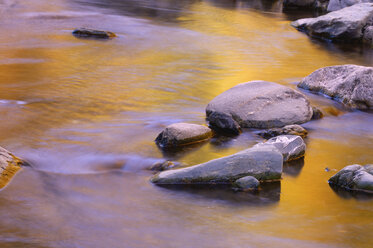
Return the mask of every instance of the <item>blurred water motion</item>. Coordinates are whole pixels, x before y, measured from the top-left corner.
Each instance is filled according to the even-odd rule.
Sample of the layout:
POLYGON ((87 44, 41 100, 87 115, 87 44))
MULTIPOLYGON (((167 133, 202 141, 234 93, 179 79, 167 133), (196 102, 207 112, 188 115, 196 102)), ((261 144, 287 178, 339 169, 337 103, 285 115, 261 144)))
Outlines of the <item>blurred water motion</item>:
MULTIPOLYGON (((325 172, 326 167, 337 170, 354 163, 372 163, 373 119, 371 113, 347 110, 338 103, 306 92, 312 103, 325 111, 326 118, 305 124, 310 133, 307 142, 307 153, 303 163, 287 165, 280 187, 250 195, 236 194, 225 189, 175 189, 155 187, 147 181, 152 174, 143 169, 163 159, 176 160, 188 166, 234 153, 263 140, 250 130, 237 137, 216 137, 209 142, 174 153, 162 153, 152 141, 166 125, 177 122, 205 123, 204 107, 215 96, 239 83, 259 79, 277 82, 295 88, 294 83, 320 67, 339 64, 373 65, 372 50, 361 46, 347 47, 314 41, 290 27, 289 22, 299 15, 281 14, 281 1, 185 0, 136 1, 132 0, 60 0, 4 1, 0 2, 0 27, 4 35, 0 35, 0 145, 31 162, 34 167, 22 170, 0 194, 0 247, 263 247, 274 246, 279 247, 369 247, 373 241, 372 199, 336 194, 326 183, 333 172, 325 172), (72 30, 81 27, 112 31, 119 36, 111 41, 83 40, 71 36, 72 30)), ((314 15, 306 12, 301 16, 314 15)))

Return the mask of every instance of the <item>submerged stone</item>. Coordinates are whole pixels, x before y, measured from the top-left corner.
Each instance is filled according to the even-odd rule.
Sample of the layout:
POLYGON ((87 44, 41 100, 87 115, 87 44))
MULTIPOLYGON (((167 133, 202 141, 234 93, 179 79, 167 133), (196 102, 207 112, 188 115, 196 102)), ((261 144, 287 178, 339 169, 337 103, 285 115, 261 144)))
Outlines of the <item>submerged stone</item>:
POLYGON ((234 189, 242 190, 243 191, 247 191, 254 190, 258 189, 260 183, 255 177, 249 176, 245 176, 247 177, 243 177, 235 181, 233 185, 234 189))
POLYGON ((97 30, 81 28, 79 29, 77 29, 72 32, 73 35, 79 38, 91 38, 104 39, 108 39, 116 37, 116 36, 113 32, 97 30))

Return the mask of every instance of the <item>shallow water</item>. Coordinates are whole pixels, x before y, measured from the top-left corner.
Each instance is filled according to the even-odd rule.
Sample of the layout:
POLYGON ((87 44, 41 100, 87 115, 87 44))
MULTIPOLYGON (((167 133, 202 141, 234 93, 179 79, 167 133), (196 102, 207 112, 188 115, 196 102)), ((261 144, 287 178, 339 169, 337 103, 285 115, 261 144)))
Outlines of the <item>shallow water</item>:
POLYGON ((220 93, 239 83, 257 79, 272 81, 296 88, 296 82, 320 67, 341 64, 373 65, 373 52, 361 46, 343 47, 312 40, 290 27, 290 21, 300 16, 312 16, 312 13, 284 14, 278 1, 187 0, 183 1, 157 0, 57 0, 52 2, 44 0, 20 1, 2 0, 0 4, 0 113, 0 145, 29 161, 33 168, 24 168, 0 194, 0 247, 280 247, 371 247, 373 240, 373 197, 334 190, 327 184, 328 178, 345 165, 373 163, 373 118, 371 113, 348 110, 331 100, 304 92, 312 102, 326 113, 326 118, 303 125, 310 131, 305 162, 286 166, 282 182, 266 186, 259 194, 234 193, 225 188, 161 188, 148 183, 151 173, 143 169, 165 158, 191 165, 234 153, 263 140, 251 129, 236 137, 217 137, 209 142, 174 153, 162 153, 152 141, 165 125, 177 122, 205 123, 204 108, 210 100, 220 93), (78 39, 70 34, 77 26, 114 31, 119 37, 109 41, 78 39))

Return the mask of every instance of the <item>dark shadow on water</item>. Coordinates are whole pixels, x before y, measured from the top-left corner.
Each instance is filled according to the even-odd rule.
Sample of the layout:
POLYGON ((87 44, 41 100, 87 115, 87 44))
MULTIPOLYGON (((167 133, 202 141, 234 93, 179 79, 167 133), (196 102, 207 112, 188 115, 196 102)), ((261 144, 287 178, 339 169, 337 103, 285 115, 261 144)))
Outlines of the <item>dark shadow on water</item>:
POLYGON ((229 9, 253 9, 261 11, 280 13, 282 12, 282 0, 207 0, 203 1, 199 0, 156 0, 158 1, 150 0, 69 0, 80 5, 90 6, 105 9, 114 14, 156 19, 168 22, 176 22, 178 17, 189 11, 191 5, 204 2, 217 7, 229 9))
POLYGON ((184 9, 188 9, 189 6, 194 3, 199 2, 199 0, 159 0, 155 1, 151 0, 70 0, 73 2, 83 5, 91 6, 100 8, 105 9, 109 11, 113 14, 117 14, 121 15, 138 17, 159 19, 159 20, 172 22, 180 16, 184 9))
POLYGON ((234 191, 230 185, 160 185, 160 187, 177 192, 183 194, 187 193, 193 195, 193 199, 197 196, 200 198, 212 200, 236 205, 255 206, 260 206, 269 205, 277 203, 280 199, 281 189, 281 184, 280 180, 275 182, 265 183, 261 183, 260 190, 251 192, 234 191))
POLYGON ((340 197, 346 199, 350 199, 352 198, 361 201, 372 201, 373 199, 373 194, 368 193, 359 191, 348 190, 340 187, 334 186, 336 185, 329 184, 330 188, 340 197))
POLYGON ((294 177, 300 176, 299 175, 301 171, 304 166, 304 157, 293 161, 292 161, 284 163, 283 168, 283 172, 288 175, 294 177))
POLYGON ((184 146, 172 148, 167 148, 167 149, 157 146, 158 148, 162 153, 163 157, 167 159, 168 160, 176 160, 180 159, 188 154, 192 152, 195 152, 203 146, 208 144, 209 142, 209 140, 205 140, 205 141, 200 142, 184 146))

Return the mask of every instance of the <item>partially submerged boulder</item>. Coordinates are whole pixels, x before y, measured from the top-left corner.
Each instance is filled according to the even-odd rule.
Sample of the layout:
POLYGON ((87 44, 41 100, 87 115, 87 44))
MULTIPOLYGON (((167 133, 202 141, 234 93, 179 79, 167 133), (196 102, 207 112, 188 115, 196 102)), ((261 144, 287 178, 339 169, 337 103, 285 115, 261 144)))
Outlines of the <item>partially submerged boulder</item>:
POLYGON ((258 135, 262 136, 263 138, 268 139, 281 135, 297 135, 303 137, 301 138, 305 138, 306 137, 308 133, 307 130, 302 127, 303 126, 298 125, 294 124, 296 125, 288 125, 281 128, 274 128, 266 130, 264 130, 258 133, 258 135))
POLYGON ((312 119, 313 120, 317 120, 323 118, 324 115, 322 111, 316 107, 312 107, 313 112, 312 119))
POLYGON ((282 174, 283 166, 283 155, 273 146, 264 146, 262 147, 254 147, 229 156, 217 159, 201 164, 185 168, 170 170, 162 172, 154 176, 151 181, 156 184, 230 184, 240 178, 247 176, 252 176, 261 181, 280 179, 282 174))
POLYGON ((253 81, 240 84, 224 92, 213 99, 208 105, 206 109, 206 113, 210 126, 214 129, 237 133, 240 128, 259 128, 263 129, 277 127, 282 127, 291 124, 299 124, 304 123, 310 120, 312 116, 312 109, 309 102, 304 95, 292 89, 272 82, 260 81, 253 81))
POLYGON ((155 140, 156 144, 163 148, 175 148, 181 146, 192 144, 206 140, 212 137, 213 134, 211 129, 205 126, 201 125, 185 123, 176 123, 168 126, 159 134, 155 140))
POLYGON ((151 165, 148 169, 154 171, 163 171, 167 170, 180 166, 180 163, 175 162, 171 161, 159 161, 161 162, 157 162, 151 165))
POLYGON ((372 25, 371 23, 373 16, 373 3, 361 3, 336 11, 314 18, 310 18, 302 19, 292 22, 291 25, 299 30, 304 32, 313 37, 331 40, 334 42, 362 42, 364 31, 367 27, 372 25))
POLYGON ((81 28, 73 31, 72 33, 75 37, 82 38, 91 38, 104 39, 108 39, 116 37, 116 36, 113 32, 97 30, 82 28, 81 28))
POLYGON ((373 0, 329 0, 328 6, 327 7, 327 11, 331 12, 332 11, 336 11, 344 8, 349 7, 356 4, 363 3, 372 3, 373 1, 373 0))
POLYGON ((304 141, 300 136, 294 135, 279 135, 281 136, 274 137, 263 143, 259 143, 253 147, 261 147, 272 146, 276 148, 283 156, 283 162, 287 162, 298 159, 304 156, 306 148, 306 145, 304 141))
POLYGON ((259 189, 258 188, 260 184, 260 183, 255 177, 249 176, 245 176, 247 177, 243 177, 237 180, 233 183, 233 188, 237 190, 248 191, 259 189))
POLYGON ((347 106, 352 108, 363 109, 373 109, 373 67, 368 67, 352 65, 342 65, 340 66, 334 66, 322 68, 314 72, 302 80, 298 85, 298 87, 308 90, 312 92, 321 93, 329 96, 332 98, 341 102, 347 106))
POLYGON ((329 179, 329 184, 337 186, 348 190, 365 191, 363 192, 373 193, 373 164, 370 164, 363 166, 356 164, 350 165, 344 168, 336 174, 329 179))
POLYGON ((4 148, 0 147, 0 189, 4 188, 10 181, 16 173, 20 170, 22 165, 26 165, 28 164, 21 159, 15 156, 4 148))

